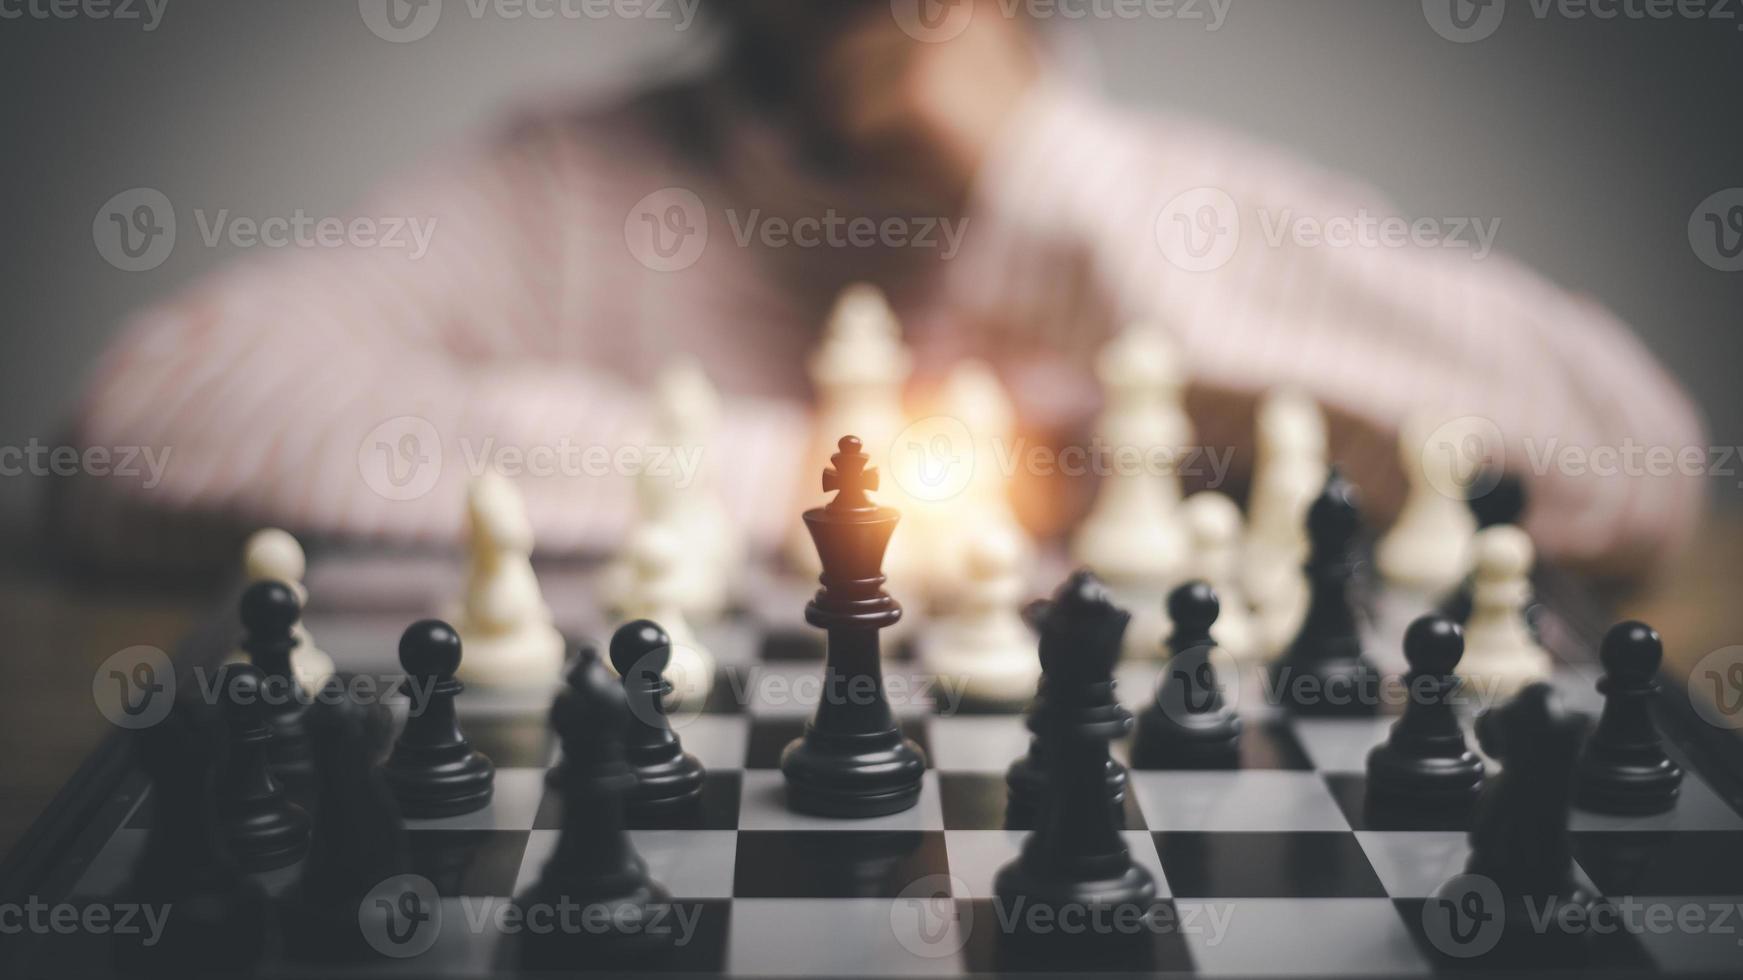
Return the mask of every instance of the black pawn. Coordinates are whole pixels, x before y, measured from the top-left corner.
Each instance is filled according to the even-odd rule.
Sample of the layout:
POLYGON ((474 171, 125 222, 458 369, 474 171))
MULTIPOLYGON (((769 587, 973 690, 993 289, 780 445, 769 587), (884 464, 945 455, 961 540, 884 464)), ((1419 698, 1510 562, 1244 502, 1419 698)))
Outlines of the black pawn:
POLYGON ((226 750, 216 783, 216 805, 221 835, 237 863, 249 871, 269 870, 293 864, 303 856, 309 839, 310 823, 307 813, 288 799, 269 768, 270 746, 273 736, 263 697, 264 681, 261 671, 250 664, 226 664, 218 673, 220 706, 228 736, 226 750))
POLYGON ((699 804, 705 778, 704 766, 693 756, 685 752, 665 713, 664 700, 674 688, 663 676, 671 658, 671 642, 665 630, 649 620, 638 620, 621 626, 613 635, 609 649, 611 661, 622 679, 629 715, 624 737, 626 758, 638 779, 628 798, 629 811, 642 816, 676 812, 699 804))
POLYGON ((1273 669, 1273 681, 1284 706, 1301 715, 1371 715, 1377 712, 1379 675, 1364 655, 1354 600, 1357 583, 1365 571, 1357 547, 1362 525, 1357 491, 1334 466, 1324 488, 1311 507, 1307 519, 1311 550, 1304 569, 1310 582, 1309 608, 1298 634, 1273 669))
MULTIPOLYGON (((1038 719, 1046 716, 1045 703, 1048 697, 1048 678, 1043 667, 1026 721, 1031 736, 1028 754, 1013 761, 1005 773, 1008 791, 1004 827, 1013 830, 1033 829, 1045 804, 1048 772, 1044 744, 1038 729, 1038 719)), ((1104 787, 1109 806, 1121 827, 1125 826, 1125 803, 1129 778, 1126 767, 1110 756, 1106 764, 1104 787)), ((1024 611, 1025 620, 1039 633, 1039 619, 1049 607, 1049 602, 1041 600, 1031 603, 1024 611)))
POLYGON ((485 808, 493 797, 494 766, 489 758, 472 748, 462 731, 456 713, 455 698, 465 687, 454 676, 461 662, 461 640, 452 627, 438 620, 423 620, 408 627, 399 643, 399 660, 407 675, 401 690, 410 699, 408 716, 383 771, 388 784, 406 818, 433 818, 454 816, 485 808))
POLYGON ((1658 693, 1656 676, 1664 652, 1659 634, 1645 623, 1629 621, 1616 625, 1605 635, 1599 654, 1605 673, 1597 688, 1606 698, 1598 724, 1577 767, 1576 799, 1581 808, 1609 814, 1640 815, 1664 812, 1674 808, 1680 792, 1683 770, 1663 752, 1660 735, 1651 716, 1651 703, 1658 693))
POLYGON ((525 957, 530 967, 573 967, 578 948, 584 948, 588 957, 617 950, 638 951, 661 943, 656 931, 634 928, 655 921, 653 909, 670 901, 665 891, 649 877, 645 862, 635 850, 626 828, 625 801, 636 785, 636 776, 624 757, 624 733, 630 720, 630 707, 622 686, 609 673, 591 648, 582 648, 569 671, 567 689, 555 700, 549 717, 561 743, 564 761, 548 778, 561 800, 561 828, 556 847, 535 885, 516 901, 524 910, 580 906, 582 919, 623 924, 624 928, 525 935, 525 957))
POLYGON ((1405 678, 1408 698, 1402 717, 1392 725, 1388 739, 1370 752, 1367 761, 1367 803, 1378 810, 1420 810, 1439 814, 1467 812, 1481 790, 1486 767, 1469 747, 1452 701, 1462 682, 1454 671, 1464 651, 1463 629, 1447 618, 1432 615, 1419 618, 1408 629, 1402 644, 1409 669, 1405 678))
POLYGON ((311 703, 294 674, 290 658, 299 642, 293 631, 301 616, 301 604, 294 590, 284 583, 265 579, 248 587, 240 602, 240 616, 245 632, 240 644, 252 664, 262 672, 267 718, 275 734, 271 746, 271 765, 277 774, 299 782, 310 775, 312 767, 311 754, 304 721, 311 703))
POLYGON ((997 899, 1013 912, 1036 906, 1054 910, 1134 908, 1147 912, 1157 896, 1154 877, 1133 862, 1103 793, 1110 741, 1131 732, 1133 717, 1117 702, 1112 674, 1130 616, 1113 604, 1105 587, 1089 571, 1074 572, 1037 617, 1050 693, 1034 727, 1045 744, 1049 788, 1040 825, 1025 841, 1020 856, 997 873, 994 884, 997 899))
POLYGON ((1215 647, 1210 632, 1220 612, 1220 601, 1209 584, 1197 580, 1176 588, 1168 598, 1168 612, 1174 628, 1168 642, 1171 655, 1152 704, 1139 716, 1133 764, 1146 769, 1224 769, 1238 766, 1242 721, 1224 702, 1220 683, 1209 655, 1215 647))

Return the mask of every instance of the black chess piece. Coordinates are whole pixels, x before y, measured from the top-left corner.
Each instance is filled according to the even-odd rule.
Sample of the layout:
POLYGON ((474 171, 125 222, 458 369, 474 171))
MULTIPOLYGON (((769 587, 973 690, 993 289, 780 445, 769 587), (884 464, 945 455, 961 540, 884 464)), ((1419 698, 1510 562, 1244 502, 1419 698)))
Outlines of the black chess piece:
POLYGON ((1132 760, 1139 768, 1200 769, 1226 769, 1238 766, 1242 721, 1224 702, 1221 684, 1210 658, 1215 645, 1210 632, 1220 612, 1219 598, 1208 584, 1197 580, 1175 588, 1168 597, 1168 613, 1174 629, 1168 641, 1171 653, 1152 704, 1139 716, 1132 760))
POLYGON ((1408 696, 1403 716, 1392 725, 1388 739, 1370 752, 1367 761, 1367 804, 1376 810, 1403 809, 1442 814, 1468 812, 1482 788, 1485 770, 1482 760, 1469 748, 1452 700, 1463 682, 1454 672, 1464 650, 1463 629, 1447 618, 1430 615, 1415 620, 1407 631, 1402 646, 1409 669, 1405 679, 1408 696))
POLYGON ((1577 881, 1568 821, 1572 799, 1574 766, 1586 734, 1588 718, 1565 708, 1551 686, 1541 682, 1528 685, 1512 701, 1479 714, 1475 727, 1482 751, 1501 763, 1500 771, 1489 779, 1478 799, 1469 836, 1471 849, 1466 871, 1492 880, 1506 904, 1504 915, 1508 932, 1522 935, 1530 932, 1530 915, 1539 921, 1560 922, 1583 915, 1596 898, 1577 881))
POLYGON ((301 618, 301 604, 295 591, 283 582, 264 580, 249 586, 240 600, 240 616, 245 632, 239 646, 263 675, 262 693, 274 737, 271 743, 271 764, 276 775, 298 782, 311 776, 312 760, 304 721, 312 702, 293 672, 291 657, 299 641, 293 630, 301 618))
POLYGON ((882 559, 900 515, 894 509, 876 506, 867 495, 879 482, 857 437, 843 436, 822 481, 823 491, 837 494, 826 506, 805 511, 803 517, 822 560, 821 588, 806 607, 806 622, 827 632, 825 678, 818 707, 803 736, 789 744, 780 757, 790 807, 795 811, 833 817, 865 818, 903 811, 917 804, 926 760, 916 744, 903 736, 884 694, 878 632, 900 620, 901 608, 883 589, 882 559))
POLYGON ((696 806, 700 802, 705 776, 704 766, 692 755, 685 752, 665 713, 664 698, 671 694, 674 686, 662 677, 671 657, 671 641, 664 629, 650 620, 637 620, 616 629, 610 644, 610 659, 622 679, 629 715, 624 737, 626 757, 638 780, 628 797, 629 812, 648 815, 669 813, 696 806))
POLYGON ((310 822, 306 811, 288 799, 270 770, 270 743, 274 738, 262 692, 264 681, 261 670, 249 664, 231 662, 218 672, 220 707, 228 737, 214 792, 221 836, 238 864, 248 871, 262 871, 293 864, 303 856, 309 840, 310 822))
POLYGON ((308 726, 316 776, 316 811, 308 858, 284 917, 289 938, 288 951, 301 959, 354 960, 371 955, 359 927, 359 916, 374 913, 361 903, 382 882, 412 869, 407 837, 397 804, 381 776, 378 762, 393 729, 391 715, 384 705, 361 703, 335 694, 309 715, 308 726))
POLYGON ((1364 655, 1352 590, 1365 572, 1357 544, 1362 525, 1357 491, 1334 466, 1320 496, 1312 504, 1307 519, 1311 550, 1304 569, 1310 582, 1309 606, 1300 630, 1282 658, 1273 666, 1273 681, 1284 706, 1301 715, 1372 715, 1378 711, 1379 674, 1364 655))
MULTIPOLYGON (((1048 679, 1043 667, 1026 721, 1031 734, 1028 753, 1012 762, 1006 772, 1007 800, 1004 826, 1008 829, 1019 830, 1034 829, 1044 804, 1048 786, 1045 746, 1037 727, 1037 719, 1045 716, 1044 704, 1048 696, 1048 679)), ((1105 769, 1104 788, 1109 805, 1119 826, 1125 826, 1125 804, 1129 779, 1126 767, 1110 756, 1105 769)), ((1024 611, 1025 620, 1039 633, 1039 619, 1051 605, 1044 599, 1029 604, 1024 611)), ((1053 657, 1042 655, 1043 664, 1053 657)))
POLYGON ((1010 909, 1033 905, 1054 910, 1137 909, 1146 915, 1158 892, 1152 875, 1134 863, 1103 796, 1110 741, 1132 731, 1133 717, 1117 702, 1112 674, 1130 616, 1113 604, 1105 587, 1089 571, 1079 570, 1064 583, 1037 618, 1050 694, 1038 712, 1036 731, 1045 743, 1049 786, 1040 827, 1026 838, 1020 856, 997 872, 994 884, 996 898, 1010 909))
POLYGON ((258 884, 241 871, 225 846, 216 818, 214 782, 223 731, 207 706, 179 699, 163 722, 131 733, 137 758, 150 779, 151 826, 141 855, 124 890, 125 900, 145 906, 172 909, 159 936, 151 937, 144 931, 116 936, 115 963, 121 973, 159 976, 246 975, 261 956, 268 940, 267 898, 258 884))
POLYGON ((454 677, 462 658, 461 640, 452 627, 438 620, 423 620, 408 626, 399 643, 399 660, 407 675, 401 690, 409 699, 408 716, 383 771, 387 781, 406 818, 430 818, 454 816, 482 809, 490 803, 493 794, 494 766, 489 758, 472 747, 463 733, 457 717, 455 699, 465 686, 454 677))
POLYGON ((1659 691, 1655 678, 1664 653, 1658 633, 1644 623, 1629 621, 1614 626, 1604 638, 1599 655, 1606 675, 1598 682, 1598 690, 1605 695, 1605 704, 1596 727, 1577 766, 1576 801, 1582 808, 1610 814, 1643 815, 1668 811, 1676 805, 1683 777, 1682 769, 1664 753, 1661 736, 1651 715, 1651 703, 1659 691))
POLYGON ((561 831, 553 853, 535 885, 515 901, 531 922, 567 908, 579 908, 578 923, 595 922, 595 928, 558 928, 544 934, 525 932, 522 954, 528 966, 538 968, 574 967, 575 963, 620 952, 640 954, 658 950, 668 935, 639 927, 655 920, 657 909, 671 901, 664 889, 650 878, 645 862, 635 850, 626 828, 625 801, 636 785, 636 776, 624 756, 624 735, 631 711, 623 687, 609 673, 592 648, 581 649, 567 674, 568 687, 555 700, 549 718, 562 744, 563 765, 551 771, 547 781, 562 800, 561 831))

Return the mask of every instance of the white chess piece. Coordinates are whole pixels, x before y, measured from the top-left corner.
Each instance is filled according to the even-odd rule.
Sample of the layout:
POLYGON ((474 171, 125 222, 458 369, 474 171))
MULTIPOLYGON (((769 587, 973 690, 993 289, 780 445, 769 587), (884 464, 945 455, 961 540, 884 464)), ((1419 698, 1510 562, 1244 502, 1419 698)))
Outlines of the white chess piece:
MULTIPOLYGON (((825 471, 841 437, 852 434, 860 439, 875 466, 887 465, 889 450, 906 424, 901 391, 911 372, 911 355, 903 344, 900 325, 879 288, 860 282, 845 288, 835 304, 821 341, 807 366, 818 398, 814 447, 805 470, 813 474, 825 471)), ((789 559, 800 572, 814 575, 821 571, 820 560, 802 522, 795 521, 788 547, 789 559)), ((885 575, 895 577, 904 564, 902 535, 898 533, 885 558, 885 575)), ((879 488, 880 503, 902 509, 899 481, 889 480, 879 488)))
POLYGON ((1471 684, 1475 695, 1485 699, 1509 696, 1531 682, 1548 678, 1552 668, 1551 658, 1533 637, 1525 616, 1532 597, 1529 578, 1535 559, 1533 543, 1524 531, 1512 525, 1499 525, 1480 531, 1476 537, 1472 611, 1465 630, 1466 648, 1458 670, 1471 684))
MULTIPOLYGON (((1073 539, 1073 556, 1115 587, 1161 593, 1177 581, 1186 558, 1186 542, 1177 511, 1181 494, 1178 473, 1144 466, 1118 469, 1103 476, 1093 508, 1073 539)), ((1135 324, 1102 350, 1096 368, 1107 402, 1097 428, 1100 440, 1112 448, 1115 462, 1134 453, 1145 460, 1174 459, 1193 437, 1181 399, 1181 380, 1172 345, 1162 330, 1135 324)))
POLYGON ((710 478, 714 461, 708 457, 720 412, 719 394, 699 364, 690 359, 675 363, 661 373, 655 384, 655 443, 673 450, 669 474, 645 470, 637 486, 642 520, 675 528, 690 545, 684 585, 678 603, 688 615, 702 619, 717 617, 730 600, 730 585, 744 558, 744 541, 714 491, 710 478), (680 460, 687 457, 696 468, 692 473, 680 472, 680 460))
POLYGON ((1434 596, 1456 587, 1470 571, 1472 539, 1477 530, 1477 521, 1463 498, 1452 494, 1459 489, 1457 461, 1444 448, 1448 440, 1430 446, 1427 426, 1420 421, 1405 426, 1400 436, 1401 459, 1409 486, 1406 501, 1394 525, 1376 547, 1377 567, 1388 582, 1413 592, 1434 596))
POLYGON ((644 618, 660 624, 672 642, 672 655, 665 676, 673 686, 673 704, 697 705, 708 696, 716 670, 713 655, 701 644, 677 601, 684 586, 681 569, 686 559, 684 539, 673 529, 656 525, 645 525, 634 530, 626 548, 626 577, 613 604, 619 624, 644 618))
POLYGON ((1248 514, 1248 533, 1243 557, 1242 582, 1248 600, 1258 612, 1259 644, 1267 656, 1276 656, 1293 640, 1307 609, 1309 590, 1303 569, 1310 548, 1305 524, 1308 510, 1324 485, 1329 472, 1326 423, 1320 409, 1302 393, 1281 388, 1264 397, 1258 409, 1256 431, 1256 462, 1248 514))
POLYGON ((965 577, 953 611, 935 621, 922 640, 925 663, 944 682, 955 686, 965 700, 979 704, 1008 706, 1024 704, 1034 696, 1040 672, 1035 638, 1022 618, 1020 608, 1026 593, 1025 568, 1029 552, 1022 538, 1008 528, 987 524, 969 540, 965 558, 965 577))
POLYGON ((530 560, 534 547, 532 527, 519 491, 503 476, 492 471, 474 480, 468 491, 469 567, 463 600, 450 616, 462 640, 464 655, 458 677, 469 685, 488 690, 545 690, 560 684, 565 657, 565 642, 544 599, 530 560))
POLYGON ((1252 661, 1261 651, 1257 628, 1239 580, 1242 555, 1242 515, 1233 500, 1221 493, 1206 491, 1187 497, 1182 509, 1192 542, 1192 554, 1189 564, 1189 577, 1207 582, 1216 593, 1220 603, 1220 613, 1212 629, 1212 636, 1218 646, 1239 662, 1252 661))
MULTIPOLYGON (((244 576, 249 583, 270 580, 282 582, 293 590, 300 604, 307 606, 309 595, 303 580, 306 574, 306 555, 300 543, 289 532, 276 528, 265 528, 251 535, 244 547, 244 576)), ((334 660, 318 647, 300 619, 293 629, 297 644, 291 655, 292 672, 305 692, 312 694, 318 691, 335 672, 334 660)))

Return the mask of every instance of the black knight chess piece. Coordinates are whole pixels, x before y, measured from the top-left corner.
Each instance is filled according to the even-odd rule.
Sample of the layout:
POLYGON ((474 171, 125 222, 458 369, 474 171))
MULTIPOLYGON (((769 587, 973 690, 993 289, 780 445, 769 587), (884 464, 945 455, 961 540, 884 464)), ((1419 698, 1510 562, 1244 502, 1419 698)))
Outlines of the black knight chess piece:
POLYGON ((495 768, 490 759, 473 748, 462 731, 456 712, 455 698, 465 687, 455 676, 462 659, 461 639, 451 626, 438 620, 425 620, 410 625, 399 642, 399 659, 407 676, 401 691, 409 698, 408 715, 383 772, 404 816, 414 818, 450 817, 482 809, 492 801, 495 768))
POLYGON ((244 870, 263 871, 291 865, 302 858, 309 840, 310 822, 307 813, 289 799, 272 774, 269 763, 273 730, 269 722, 263 691, 265 682, 260 670, 247 663, 230 663, 218 672, 218 693, 227 739, 214 790, 221 835, 232 856, 244 870))
POLYGON ((1109 742, 1132 731, 1133 717, 1117 702, 1112 674, 1130 615, 1113 605, 1106 589, 1089 571, 1074 572, 1037 616, 1049 692, 1044 704, 1038 707, 1035 729, 1044 743, 1049 783, 1040 825, 1025 841, 1020 856, 998 872, 993 886, 998 900, 1013 912, 1022 907, 1086 910, 1138 909, 1145 915, 1157 896, 1154 877, 1134 863, 1104 797, 1109 742))
POLYGON ((305 723, 311 703, 295 675, 291 657, 299 642, 294 630, 301 617, 301 604, 294 589, 281 582, 266 580, 251 584, 240 599, 240 616, 245 632, 239 645, 254 666, 262 672, 267 718, 273 729, 270 758, 275 774, 299 784, 310 778, 312 763, 305 723))
POLYGON ((1658 633, 1645 623, 1630 621, 1616 625, 1606 634, 1599 652, 1605 674, 1597 688, 1606 696, 1601 716, 1577 766, 1576 799, 1581 808, 1609 814, 1642 815, 1664 812, 1675 808, 1683 778, 1682 769, 1664 753, 1660 734, 1651 716, 1651 703, 1659 691, 1655 678, 1664 653, 1658 633))
POLYGON ((857 438, 845 436, 822 479, 823 490, 837 494, 826 506, 805 511, 803 517, 822 561, 821 588, 805 609, 807 622, 827 632, 824 682, 819 704, 802 737, 789 744, 780 757, 789 806, 795 811, 833 817, 866 818, 907 810, 917 803, 926 761, 915 742, 904 738, 884 694, 878 632, 900 620, 901 608, 883 589, 882 559, 900 515, 892 509, 875 505, 867 495, 877 487, 877 475, 857 438))
POLYGON ((592 648, 582 648, 570 669, 567 688, 555 700, 549 717, 562 745, 563 763, 548 775, 548 783, 561 798, 561 830, 555 849, 535 885, 515 901, 531 923, 576 908, 578 927, 525 932, 521 955, 525 966, 542 969, 613 963, 618 955, 652 955, 663 947, 668 934, 642 927, 657 920, 659 908, 671 902, 666 892, 652 880, 626 829, 625 801, 636 785, 636 776, 624 756, 624 734, 631 710, 622 685, 609 673, 592 648))
POLYGON ((1132 763, 1144 769, 1229 769, 1238 766, 1242 721, 1224 702, 1221 684, 1209 655, 1216 648, 1210 634, 1221 608, 1214 590, 1205 582, 1190 582, 1175 589, 1168 598, 1168 613, 1174 629, 1168 641, 1171 653, 1153 702, 1139 717, 1132 763))
POLYGON ((685 752, 665 713, 664 699, 672 693, 673 685, 662 676, 671 658, 671 642, 665 630, 650 620, 636 620, 617 629, 610 642, 610 660, 622 678, 629 714, 624 736, 626 757, 638 780, 628 797, 629 812, 646 816, 670 813, 699 805, 706 773, 697 758, 685 752))
POLYGON ((1367 806, 1376 813, 1398 810, 1427 812, 1441 815, 1467 813, 1481 790, 1485 772, 1483 761, 1469 748, 1452 700, 1462 684, 1454 672, 1464 650, 1463 632, 1457 624, 1441 616, 1423 616, 1411 624, 1402 643, 1409 670, 1404 680, 1409 697, 1402 717, 1392 725, 1388 739, 1370 752, 1367 761, 1367 806))
POLYGON ((1273 670, 1273 680, 1284 705, 1299 715, 1371 715, 1377 712, 1379 675, 1363 653, 1353 590, 1364 573, 1357 542, 1362 526, 1357 491, 1334 466, 1321 494, 1312 504, 1307 519, 1311 550, 1305 568, 1310 586, 1309 608, 1297 635, 1273 670))

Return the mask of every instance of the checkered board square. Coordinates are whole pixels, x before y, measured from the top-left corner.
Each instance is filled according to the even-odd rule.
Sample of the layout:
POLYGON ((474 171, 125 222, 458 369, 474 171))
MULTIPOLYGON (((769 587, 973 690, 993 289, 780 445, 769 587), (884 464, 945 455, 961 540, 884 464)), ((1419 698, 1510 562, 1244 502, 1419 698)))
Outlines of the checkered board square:
MULTIPOLYGON (((1691 766, 1681 802, 1672 813, 1633 820, 1577 811, 1572 820, 1579 875, 1618 909, 1731 910, 1731 930, 1665 930, 1644 911, 1574 949, 1498 949, 1477 957, 1447 943, 1437 888, 1461 873, 1469 852, 1463 826, 1443 816, 1389 823, 1366 815, 1364 757, 1385 735, 1390 719, 1295 719, 1275 710, 1244 681, 1229 691, 1247 722, 1241 763, 1226 771, 1131 770, 1122 839, 1160 888, 1151 928, 1126 936, 1028 938, 991 899, 994 874, 1019 853, 1027 828, 1006 826, 1004 772, 1029 746, 1021 715, 956 713, 897 636, 885 667, 906 694, 894 706, 906 733, 924 748, 929 763, 918 805, 901 813, 856 822, 807 816, 788 810, 778 759, 815 704, 822 647, 798 625, 796 605, 783 621, 744 618, 703 634, 719 660, 719 677, 703 711, 673 717, 683 744, 709 768, 701 807, 678 818, 631 821, 632 842, 673 899, 676 952, 622 969, 743 976, 886 976, 1053 972, 1174 972, 1213 976, 1406 976, 1544 968, 1674 974, 1733 970, 1743 958, 1743 817, 1691 766)), ((499 765, 492 805, 468 816, 408 822, 414 867, 440 897, 435 939, 417 955, 347 965, 369 975, 487 976, 516 964, 518 936, 493 913, 536 881, 560 834, 562 812, 544 778, 561 753, 547 729, 545 697, 496 700, 468 692, 459 703, 467 733, 499 765)), ((310 619, 310 630, 353 671, 390 673, 396 632, 411 616, 356 610, 310 619)), ((148 794, 82 859, 70 893, 95 901, 121 887, 154 819, 148 794)), ((1159 667, 1152 662, 1123 665, 1120 694, 1134 708, 1148 701, 1159 667)), ((1592 668, 1569 661, 1558 678, 1571 701, 1595 710, 1592 668)), ((297 961, 287 946, 276 950, 262 975, 338 975, 343 969, 297 961)), ((261 877, 269 893, 287 895, 299 873, 295 867, 261 877)), ((97 967, 102 955, 86 950, 68 954, 97 967)), ((601 635, 596 622, 568 626, 601 635)))

